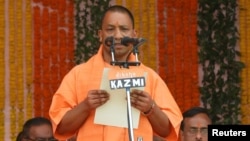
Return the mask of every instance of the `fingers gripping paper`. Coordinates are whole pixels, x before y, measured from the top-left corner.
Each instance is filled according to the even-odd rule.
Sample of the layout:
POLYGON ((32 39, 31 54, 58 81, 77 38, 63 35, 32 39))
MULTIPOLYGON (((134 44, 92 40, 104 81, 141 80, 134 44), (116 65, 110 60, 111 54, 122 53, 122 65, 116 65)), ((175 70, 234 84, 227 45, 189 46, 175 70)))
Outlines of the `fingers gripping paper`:
MULTIPOLYGON (((147 73, 142 70, 138 68, 130 69, 124 69, 120 68, 114 69, 105 68, 103 71, 103 74, 100 89, 103 89, 107 91, 110 95, 110 99, 103 105, 97 108, 96 111, 94 121, 95 124, 99 124, 119 127, 123 127, 128 128, 128 117, 127 108, 126 91, 126 87, 130 87, 134 89, 137 89, 144 90, 145 83, 146 81, 146 77, 147 73), (132 80, 134 79, 135 81, 132 80)), ((131 112, 132 110, 132 114, 133 128, 138 128, 140 116, 140 111, 132 107, 131 112)))

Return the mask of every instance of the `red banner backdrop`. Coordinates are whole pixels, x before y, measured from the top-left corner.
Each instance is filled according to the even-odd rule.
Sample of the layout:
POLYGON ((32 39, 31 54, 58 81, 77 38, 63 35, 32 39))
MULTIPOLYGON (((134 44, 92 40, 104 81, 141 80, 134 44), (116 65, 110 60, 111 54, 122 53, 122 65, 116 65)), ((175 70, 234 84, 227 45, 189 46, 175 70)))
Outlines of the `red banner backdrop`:
POLYGON ((196 22, 197 14, 197 1, 191 0, 158 0, 157 6, 158 20, 158 35, 159 59, 159 72, 160 76, 164 79, 176 100, 182 111, 183 111, 193 106, 200 106, 200 100, 198 86, 198 52, 196 32, 197 32, 197 20, 196 22))
POLYGON ((33 8, 34 35, 34 116, 40 116, 42 115, 49 118, 48 113, 52 98, 62 79, 67 72, 73 67, 74 63, 73 58, 74 60, 74 2, 71 0, 33 0, 34 7, 33 8))

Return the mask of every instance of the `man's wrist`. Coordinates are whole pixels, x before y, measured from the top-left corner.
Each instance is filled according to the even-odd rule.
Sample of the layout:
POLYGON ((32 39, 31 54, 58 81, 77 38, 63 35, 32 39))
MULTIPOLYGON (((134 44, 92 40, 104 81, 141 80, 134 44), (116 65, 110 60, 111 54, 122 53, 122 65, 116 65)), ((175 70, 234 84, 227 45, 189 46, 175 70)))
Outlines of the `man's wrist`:
POLYGON ((143 112, 143 115, 148 116, 152 114, 154 110, 155 105, 154 101, 153 101, 149 110, 145 112, 143 112))

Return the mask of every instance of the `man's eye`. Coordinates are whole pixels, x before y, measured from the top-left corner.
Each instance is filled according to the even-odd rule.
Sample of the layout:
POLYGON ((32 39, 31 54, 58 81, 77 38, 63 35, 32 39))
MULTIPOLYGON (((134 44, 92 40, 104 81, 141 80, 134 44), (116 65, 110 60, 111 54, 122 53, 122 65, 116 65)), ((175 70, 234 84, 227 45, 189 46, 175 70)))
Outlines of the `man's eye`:
POLYGON ((208 129, 207 128, 203 128, 203 130, 202 128, 200 132, 203 134, 207 134, 208 133, 208 129))
POLYGON ((123 28, 120 30, 125 31, 130 30, 126 28, 123 28))
POLYGON ((198 130, 196 129, 190 129, 189 132, 192 133, 197 133, 198 130))

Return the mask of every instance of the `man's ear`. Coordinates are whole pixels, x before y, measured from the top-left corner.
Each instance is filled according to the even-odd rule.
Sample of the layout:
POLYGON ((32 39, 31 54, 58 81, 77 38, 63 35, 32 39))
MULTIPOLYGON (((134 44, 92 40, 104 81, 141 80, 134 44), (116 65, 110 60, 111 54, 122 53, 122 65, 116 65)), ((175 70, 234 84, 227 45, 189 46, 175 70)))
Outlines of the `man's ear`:
POLYGON ((181 140, 182 141, 184 140, 184 133, 181 129, 179 133, 181 134, 179 136, 181 140))
POLYGON ((137 32, 136 28, 135 30, 134 28, 133 35, 136 39, 138 37, 137 32))

